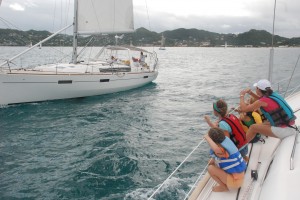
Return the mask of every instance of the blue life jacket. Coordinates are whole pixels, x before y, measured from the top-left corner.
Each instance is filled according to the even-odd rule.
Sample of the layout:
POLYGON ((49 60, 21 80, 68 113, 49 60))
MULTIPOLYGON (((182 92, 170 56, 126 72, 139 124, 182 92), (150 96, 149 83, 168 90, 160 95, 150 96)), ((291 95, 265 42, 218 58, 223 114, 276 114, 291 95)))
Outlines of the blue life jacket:
POLYGON ((227 152, 228 152, 229 156, 228 158, 220 158, 215 155, 211 149, 211 156, 215 159, 215 163, 228 174, 237 173, 241 173, 245 171, 246 169, 246 164, 240 153, 234 143, 227 137, 225 137, 225 139, 221 144, 222 148, 223 146, 227 152))
POLYGON ((293 111, 286 101, 284 100, 285 99, 275 92, 274 92, 268 97, 271 98, 273 100, 278 104, 279 108, 276 109, 268 112, 265 111, 263 107, 261 107, 261 110, 266 118, 267 118, 271 125, 272 126, 277 126, 285 125, 289 126, 290 122, 294 121, 296 118, 296 117, 293 112, 293 111))

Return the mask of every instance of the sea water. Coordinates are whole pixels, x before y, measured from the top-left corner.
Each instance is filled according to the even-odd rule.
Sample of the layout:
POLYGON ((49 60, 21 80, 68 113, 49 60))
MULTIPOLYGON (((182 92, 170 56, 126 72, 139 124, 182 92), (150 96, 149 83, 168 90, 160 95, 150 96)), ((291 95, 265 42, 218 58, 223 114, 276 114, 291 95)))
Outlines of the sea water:
MULTIPOLYGON (((203 119, 203 115, 209 115, 216 120, 212 114, 212 103, 221 98, 227 102, 230 108, 238 105, 240 91, 253 85, 258 79, 267 78, 269 58, 269 48, 181 48, 169 48, 163 51, 156 49, 160 61, 158 78, 152 83, 140 88, 118 93, 92 97, 5 106, 0 108, 0 199, 110 199, 142 200, 148 198, 187 156, 195 148, 209 128, 203 119)), ((208 145, 204 142, 155 195, 154 199, 168 200, 183 199, 207 164, 208 156, 208 145)), ((291 76, 300 52, 298 48, 277 48, 275 52, 273 80, 276 81, 291 76)), ((15 54, 25 48, 17 47, 0 47, 0 60, 15 54)), ((40 60, 50 60, 50 47, 42 47, 40 60)), ((33 56, 20 61, 24 66, 34 64, 36 60, 33 56)), ((298 81, 300 79, 292 79, 292 84, 298 81)), ((69 52, 70 48, 63 50, 69 52)))

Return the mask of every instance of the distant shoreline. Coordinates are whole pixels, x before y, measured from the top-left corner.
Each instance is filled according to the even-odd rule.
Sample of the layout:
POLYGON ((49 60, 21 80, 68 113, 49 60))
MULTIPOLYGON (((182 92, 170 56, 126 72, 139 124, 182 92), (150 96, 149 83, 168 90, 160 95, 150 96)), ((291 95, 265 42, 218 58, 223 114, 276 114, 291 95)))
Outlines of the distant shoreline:
MULTIPOLYGON (((270 47, 272 46, 271 42, 272 34, 264 30, 256 30, 252 29, 247 32, 236 34, 222 34, 196 29, 177 29, 160 33, 153 32, 144 28, 140 28, 132 33, 124 34, 123 39, 118 41, 120 45, 127 45, 131 44, 134 46, 145 46, 157 47, 161 46, 161 37, 163 33, 165 40, 165 47, 224 47, 227 43, 227 48, 232 47, 270 47)), ((33 30, 25 31, 21 31, 13 29, 0 29, 0 46, 30 46, 37 43, 51 35, 52 33, 45 31, 39 31, 33 30)), ((115 35, 100 35, 98 36, 78 36, 78 46, 85 46, 90 40, 94 41, 89 45, 99 47, 109 45, 115 45, 115 35)), ((62 46, 71 47, 73 43, 73 35, 59 34, 42 44, 45 46, 62 46)), ((300 47, 300 37, 294 38, 287 38, 276 35, 274 37, 274 47, 300 47)))

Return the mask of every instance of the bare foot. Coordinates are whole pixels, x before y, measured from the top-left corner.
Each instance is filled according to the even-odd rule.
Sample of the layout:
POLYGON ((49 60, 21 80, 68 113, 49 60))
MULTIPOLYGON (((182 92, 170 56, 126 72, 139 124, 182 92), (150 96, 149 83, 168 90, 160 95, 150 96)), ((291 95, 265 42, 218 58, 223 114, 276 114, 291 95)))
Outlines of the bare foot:
POLYGON ((225 186, 218 185, 218 186, 213 187, 212 191, 215 192, 221 192, 228 191, 228 188, 225 186))

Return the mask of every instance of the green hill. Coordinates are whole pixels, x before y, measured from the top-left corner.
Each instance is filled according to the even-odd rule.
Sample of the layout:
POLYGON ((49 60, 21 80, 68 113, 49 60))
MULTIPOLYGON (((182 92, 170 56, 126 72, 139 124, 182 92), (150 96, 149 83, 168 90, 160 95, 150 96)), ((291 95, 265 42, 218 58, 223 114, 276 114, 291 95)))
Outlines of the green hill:
MULTIPOLYGON (((166 46, 192 46, 196 47, 201 46, 222 46, 226 43, 231 46, 235 46, 240 47, 244 46, 265 47, 271 46, 272 38, 270 33, 264 30, 257 30, 251 29, 250 31, 238 34, 222 34, 196 29, 186 29, 182 28, 173 30, 165 31, 161 33, 157 33, 143 28, 139 28, 134 33, 124 34, 123 40, 119 40, 119 45, 127 45, 132 44, 136 46, 159 46, 160 44, 161 35, 163 34, 166 39, 166 46)), ((51 33, 47 31, 35 31, 37 30, 22 31, 11 29, 0 29, 0 46, 26 46, 31 44, 35 44, 51 35, 51 33)), ((79 46, 85 46, 88 41, 90 45, 96 46, 113 45, 115 44, 115 35, 100 35, 98 36, 78 37, 79 46)), ((59 34, 50 40, 44 43, 43 46, 72 46, 73 37, 71 35, 59 34)), ((291 39, 275 35, 274 38, 274 46, 300 46, 300 37, 292 38, 291 39)))

